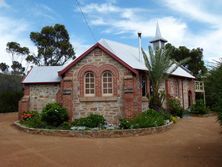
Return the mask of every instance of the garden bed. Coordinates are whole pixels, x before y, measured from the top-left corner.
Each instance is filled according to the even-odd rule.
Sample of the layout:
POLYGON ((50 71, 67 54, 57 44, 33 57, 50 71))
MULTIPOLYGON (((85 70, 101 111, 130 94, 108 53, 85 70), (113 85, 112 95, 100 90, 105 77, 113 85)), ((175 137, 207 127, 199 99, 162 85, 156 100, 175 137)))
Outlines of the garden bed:
POLYGON ((93 130, 67 130, 47 129, 43 129, 33 128, 29 128, 19 123, 19 121, 15 121, 17 122, 14 122, 14 126, 18 129, 25 132, 32 134, 48 135, 53 136, 75 137, 94 138, 116 138, 121 137, 140 136, 147 135, 156 133, 163 132, 169 129, 173 126, 173 122, 169 122, 168 124, 162 126, 145 128, 131 129, 117 129, 109 130, 105 129, 93 130))

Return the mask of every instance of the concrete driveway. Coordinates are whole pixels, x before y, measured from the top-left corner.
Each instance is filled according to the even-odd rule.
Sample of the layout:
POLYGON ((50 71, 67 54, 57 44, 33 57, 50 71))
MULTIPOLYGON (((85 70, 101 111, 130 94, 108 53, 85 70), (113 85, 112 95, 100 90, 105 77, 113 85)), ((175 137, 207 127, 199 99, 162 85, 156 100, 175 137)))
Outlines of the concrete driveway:
POLYGON ((157 134, 137 137, 117 138, 88 139, 84 138, 60 137, 33 135, 19 131, 10 124, 17 119, 17 113, 11 113, 7 114, 0 114, 0 167, 14 166, 19 167, 24 167, 28 166, 37 167, 62 166, 83 167, 107 167, 111 166, 120 167, 138 167, 142 166, 147 167, 168 167, 178 167, 182 166, 187 167, 192 167, 196 166, 201 167, 222 167, 222 129, 216 121, 216 117, 199 118, 195 117, 188 117, 181 120, 171 129, 165 132, 157 134))

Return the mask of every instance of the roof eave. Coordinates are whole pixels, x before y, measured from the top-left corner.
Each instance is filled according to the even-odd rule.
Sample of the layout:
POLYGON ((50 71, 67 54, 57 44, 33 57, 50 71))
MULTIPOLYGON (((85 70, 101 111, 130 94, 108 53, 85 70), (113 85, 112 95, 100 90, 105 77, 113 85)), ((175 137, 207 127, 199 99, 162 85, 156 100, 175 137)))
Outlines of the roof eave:
POLYGON ((107 49, 99 43, 97 42, 96 44, 91 47, 76 59, 62 70, 58 72, 59 76, 63 76, 65 72, 67 72, 70 68, 76 64, 82 59, 86 56, 97 47, 98 47, 113 58, 114 59, 124 66, 132 72, 137 75, 139 73, 136 70, 126 63, 113 53, 107 49))

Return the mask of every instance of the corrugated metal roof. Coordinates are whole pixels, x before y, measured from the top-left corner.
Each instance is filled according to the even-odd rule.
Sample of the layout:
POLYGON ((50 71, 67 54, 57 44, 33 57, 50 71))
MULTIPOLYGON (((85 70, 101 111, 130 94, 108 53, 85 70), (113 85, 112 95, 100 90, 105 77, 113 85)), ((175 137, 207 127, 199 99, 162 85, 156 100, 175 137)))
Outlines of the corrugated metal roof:
MULTIPOLYGON (((139 49, 128 45, 113 41, 104 39, 100 39, 99 43, 111 52, 117 56, 122 60, 132 67, 132 68, 142 70, 147 70, 146 66, 145 65, 143 57, 142 57, 140 62, 139 60, 139 49)), ((179 67, 171 74, 173 75, 190 78, 196 78, 182 68, 180 67, 179 67)), ((173 67, 168 71, 170 72, 173 67)))
POLYGON ((58 71, 62 70, 65 67, 61 66, 34 66, 29 73, 23 81, 22 83, 52 83, 59 82, 61 81, 61 77, 58 76, 58 71))
MULTIPOLYGON (((139 59, 139 52, 138 48, 117 42, 105 39, 101 39, 101 40, 97 42, 100 44, 108 50, 118 57, 123 61, 130 66, 135 69, 142 70, 147 70, 142 56, 141 54, 141 59, 139 59)), ((65 68, 64 66, 35 66, 26 77, 23 81, 22 83, 52 83, 59 82, 61 81, 61 77, 59 77, 58 72, 65 68)), ((172 74, 173 75, 190 78, 196 78, 179 66, 172 74)))

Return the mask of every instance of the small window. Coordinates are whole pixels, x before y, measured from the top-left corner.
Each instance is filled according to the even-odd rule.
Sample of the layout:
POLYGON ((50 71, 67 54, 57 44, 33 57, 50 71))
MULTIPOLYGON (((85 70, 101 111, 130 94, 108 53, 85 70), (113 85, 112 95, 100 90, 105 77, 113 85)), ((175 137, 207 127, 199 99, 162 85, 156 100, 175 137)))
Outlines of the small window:
POLYGON ((103 95, 108 96, 113 94, 113 82, 112 73, 108 71, 107 71, 103 73, 102 78, 102 89, 103 95))
POLYGON ((87 72, 85 75, 85 86, 84 91, 85 89, 85 95, 88 96, 94 96, 95 94, 95 80, 94 73, 92 72, 87 72))
POLYGON ((142 96, 147 96, 147 81, 145 76, 142 76, 141 86, 142 88, 142 96))
POLYGON ((175 96, 178 97, 179 97, 179 80, 175 80, 175 96))

